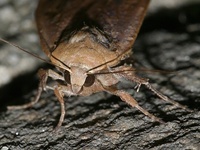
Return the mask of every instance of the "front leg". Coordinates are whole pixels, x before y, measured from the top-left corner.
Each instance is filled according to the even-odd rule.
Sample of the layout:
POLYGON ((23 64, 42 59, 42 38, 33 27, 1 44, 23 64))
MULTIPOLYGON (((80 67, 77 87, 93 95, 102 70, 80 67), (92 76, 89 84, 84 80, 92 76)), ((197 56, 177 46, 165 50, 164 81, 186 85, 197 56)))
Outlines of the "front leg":
POLYGON ((113 72, 117 72, 117 75, 120 77, 122 77, 130 81, 135 82, 139 85, 136 86, 138 87, 137 90, 138 92, 140 85, 144 85, 149 89, 155 94, 163 100, 172 104, 178 107, 188 111, 192 111, 190 109, 169 98, 157 90, 149 83, 148 79, 142 78, 138 76, 134 73, 134 69, 132 67, 126 66, 121 66, 117 68, 115 68, 113 72))
POLYGON ((54 131, 57 131, 60 127, 62 124, 64 120, 65 115, 65 111, 64 98, 63 100, 64 95, 68 96, 75 95, 72 91, 71 93, 71 90, 69 86, 63 85, 58 85, 54 87, 46 87, 48 88, 52 88, 50 89, 54 90, 54 94, 55 94, 60 104, 61 108, 61 113, 58 124, 57 125, 54 129, 54 131))
POLYGON ((64 93, 58 88, 60 87, 56 87, 54 91, 54 93, 58 99, 60 103, 61 109, 61 113, 59 121, 55 129, 53 130, 56 131, 57 131, 62 124, 64 120, 65 114, 65 108, 64 101, 63 96, 64 98, 64 93))
POLYGON ((60 75, 56 72, 50 69, 47 70, 41 69, 38 71, 38 75, 40 79, 41 85, 43 90, 46 91, 46 86, 47 88, 46 84, 48 77, 50 77, 55 80, 60 80, 64 81, 64 77, 60 75))
POLYGON ((30 102, 26 104, 17 106, 8 106, 7 109, 10 110, 25 109, 31 107, 38 102, 39 99, 43 90, 46 90, 46 84, 48 77, 50 77, 56 80, 57 79, 65 80, 64 79, 62 76, 50 69, 48 70, 40 69, 38 72, 38 74, 40 81, 38 88, 37 93, 33 101, 30 102))

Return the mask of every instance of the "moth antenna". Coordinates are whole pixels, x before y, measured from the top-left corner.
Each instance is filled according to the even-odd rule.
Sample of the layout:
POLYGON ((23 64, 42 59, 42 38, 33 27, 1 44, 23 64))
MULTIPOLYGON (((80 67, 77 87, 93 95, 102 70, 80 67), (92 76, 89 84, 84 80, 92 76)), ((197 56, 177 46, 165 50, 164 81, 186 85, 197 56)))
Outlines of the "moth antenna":
POLYGON ((105 72, 93 73, 91 73, 95 75, 102 74, 111 74, 120 73, 126 71, 136 71, 134 69, 132 70, 123 70, 117 71, 105 72))
MULTIPOLYGON (((152 69, 154 70, 146 69, 134 69, 132 70, 133 69, 129 70, 117 71, 112 72, 108 72, 94 73, 97 74, 104 74, 119 73, 125 71, 129 71, 144 72, 150 72, 155 73, 170 74, 177 74, 177 71, 170 71, 162 70, 158 70, 152 69)), ((117 59, 122 55, 127 52, 125 50, 125 52, 120 54, 120 55, 113 59, 106 62, 102 64, 92 68, 86 71, 88 72, 98 68, 113 61, 117 59)))
POLYGON ((121 56, 128 51, 130 51, 128 50, 130 49, 126 50, 115 58, 104 63, 90 69, 85 72, 88 72, 98 68, 111 62, 117 59, 121 56))
POLYGON ((64 69, 65 68, 59 67, 61 66, 56 65, 45 59, 31 52, 30 52, 27 50, 15 44, 1 38, 0 37, 0 41, 1 41, 10 45, 17 48, 22 51, 30 55, 31 55, 36 58, 51 65, 64 69))
MULTIPOLYGON (((150 69, 142 68, 140 69, 135 69, 136 72, 143 72, 154 73, 167 74, 173 74, 177 75, 178 73, 179 72, 181 71, 175 71, 168 70, 164 70, 150 69)), ((126 71, 126 70, 125 69, 125 71, 126 71)))
POLYGON ((52 57, 62 64, 69 69, 70 69, 70 67, 60 60, 53 55, 51 55, 52 57))
POLYGON ((126 71, 142 72, 144 72, 156 73, 167 74, 178 74, 178 72, 176 71, 170 71, 160 70, 156 70, 142 69, 130 69, 126 70, 122 70, 116 71, 105 72, 93 73, 94 75, 101 74, 111 74, 120 73, 126 71))

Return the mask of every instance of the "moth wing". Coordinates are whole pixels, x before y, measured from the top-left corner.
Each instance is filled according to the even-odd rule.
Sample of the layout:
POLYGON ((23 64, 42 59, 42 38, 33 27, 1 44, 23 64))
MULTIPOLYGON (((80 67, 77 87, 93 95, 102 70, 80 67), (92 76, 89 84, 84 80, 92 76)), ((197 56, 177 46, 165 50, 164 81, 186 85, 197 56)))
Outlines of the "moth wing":
POLYGON ((138 33, 146 12, 149 0, 94 0, 83 0, 85 1, 77 0, 40 0, 36 12, 36 21, 40 37, 41 45, 45 53, 48 55, 52 52, 59 43, 59 39, 64 35, 66 36, 70 34, 71 31, 76 30, 85 24, 89 24, 98 28, 109 37, 114 44, 120 52, 130 49, 134 42, 138 33))
POLYGON ((146 13, 148 5, 150 0, 107 0, 107 2, 103 4, 103 6, 100 11, 96 14, 98 7, 93 7, 93 8, 89 14, 93 15, 94 16, 90 16, 97 21, 100 26, 102 26, 104 32, 108 34, 116 45, 119 51, 123 53, 125 51, 130 49, 134 43, 139 31, 146 13))
POLYGON ((82 1, 78 0, 39 0, 39 1, 35 14, 36 23, 38 30, 40 38, 41 45, 44 52, 49 56, 53 50, 54 50, 58 43, 59 39, 66 28, 70 26, 74 17, 75 16, 76 16, 79 11, 86 7, 92 2, 94 2, 94 0, 86 0, 82 1))

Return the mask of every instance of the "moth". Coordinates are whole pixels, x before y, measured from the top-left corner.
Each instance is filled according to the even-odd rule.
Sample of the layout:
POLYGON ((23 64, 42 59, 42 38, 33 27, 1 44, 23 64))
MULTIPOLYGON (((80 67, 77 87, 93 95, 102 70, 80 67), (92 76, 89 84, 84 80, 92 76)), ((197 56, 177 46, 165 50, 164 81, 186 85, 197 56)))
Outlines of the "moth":
POLYGON ((117 83, 121 82, 121 79, 125 79, 129 81, 137 84, 137 90, 139 90, 140 86, 144 85, 155 94, 163 100, 179 107, 187 110, 186 107, 172 100, 157 90, 149 83, 148 79, 139 77, 135 73, 135 69, 129 66, 120 64, 122 60, 127 59, 131 54, 132 48, 146 13, 149 2, 149 0, 83 0, 39 0, 38 6, 36 10, 36 21, 42 49, 50 60, 50 63, 56 67, 57 71, 49 69, 45 70, 41 68, 38 73, 40 80, 37 94, 34 100, 27 104, 16 106, 9 106, 8 109, 20 109, 30 107, 37 103, 41 95, 42 91, 53 90, 61 106, 61 113, 58 124, 55 129, 57 129, 62 125, 65 114, 64 96, 88 96, 94 93, 104 91, 117 96, 123 101, 139 110, 154 121, 164 122, 150 113, 145 109, 138 105, 137 101, 127 92, 118 88, 117 83), (48 85, 47 81, 49 77, 58 82, 52 86, 48 85))

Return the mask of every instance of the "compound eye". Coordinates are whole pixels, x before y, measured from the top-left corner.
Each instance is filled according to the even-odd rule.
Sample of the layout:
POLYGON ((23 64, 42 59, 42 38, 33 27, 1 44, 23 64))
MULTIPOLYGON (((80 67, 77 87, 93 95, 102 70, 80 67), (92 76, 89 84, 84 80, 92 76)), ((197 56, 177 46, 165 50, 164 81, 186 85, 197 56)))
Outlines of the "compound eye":
POLYGON ((95 76, 91 74, 88 74, 85 81, 84 86, 87 87, 91 86, 95 81, 95 76))
POLYGON ((70 84, 71 84, 70 77, 70 72, 66 70, 65 70, 64 74, 64 78, 67 83, 70 84))

